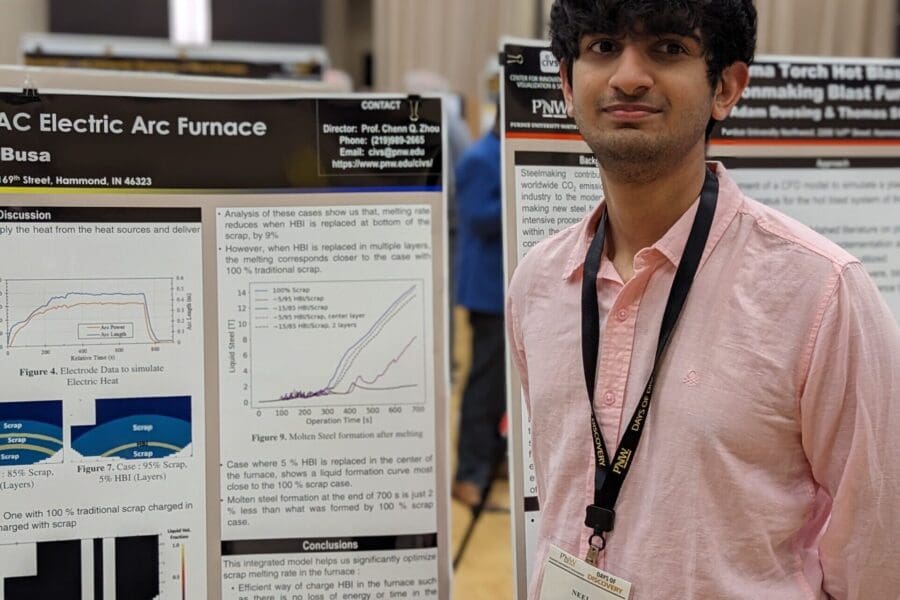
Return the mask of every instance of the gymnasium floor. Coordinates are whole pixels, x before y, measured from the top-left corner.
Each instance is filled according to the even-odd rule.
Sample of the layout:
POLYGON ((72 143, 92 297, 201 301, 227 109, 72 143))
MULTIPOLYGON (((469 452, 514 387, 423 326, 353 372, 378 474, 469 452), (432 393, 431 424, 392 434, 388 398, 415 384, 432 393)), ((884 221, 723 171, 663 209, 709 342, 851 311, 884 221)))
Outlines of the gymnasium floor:
MULTIPOLYGON (((512 565, 510 516, 508 512, 486 512, 481 515, 455 574, 453 600, 512 600, 512 565)), ((452 449, 455 454, 461 392, 470 362, 470 333, 465 310, 457 307, 455 314, 456 335, 454 348, 457 367, 455 372, 450 414, 452 449)), ((453 500, 451 510, 451 529, 453 556, 457 553, 458 547, 471 520, 468 508, 453 500)), ((494 483, 491 499, 496 505, 509 506, 509 488, 505 479, 494 483)))

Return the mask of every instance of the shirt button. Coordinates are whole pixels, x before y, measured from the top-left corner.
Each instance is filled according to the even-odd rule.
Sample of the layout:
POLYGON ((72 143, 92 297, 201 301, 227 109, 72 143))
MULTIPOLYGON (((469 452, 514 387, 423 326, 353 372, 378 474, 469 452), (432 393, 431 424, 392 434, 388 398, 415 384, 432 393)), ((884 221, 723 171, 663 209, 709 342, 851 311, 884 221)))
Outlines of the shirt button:
POLYGON ((615 395, 611 392, 607 391, 604 396, 604 400, 607 405, 610 405, 614 403, 615 399, 615 395))
POLYGON ((616 314, 617 319, 621 322, 622 322, 626 321, 629 315, 629 311, 628 310, 623 308, 624 309, 619 309, 616 314))

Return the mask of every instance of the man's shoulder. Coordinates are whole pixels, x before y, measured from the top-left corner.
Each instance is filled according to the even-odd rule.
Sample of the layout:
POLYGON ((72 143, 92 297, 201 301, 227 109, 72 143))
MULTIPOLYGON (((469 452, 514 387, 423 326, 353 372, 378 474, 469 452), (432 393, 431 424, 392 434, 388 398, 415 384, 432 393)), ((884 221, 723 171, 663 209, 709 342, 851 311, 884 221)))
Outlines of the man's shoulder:
POLYGON ((845 249, 829 239, 822 233, 774 208, 766 205, 750 197, 744 196, 740 211, 744 217, 752 219, 756 229, 764 240, 780 244, 789 251, 793 259, 813 263, 826 264, 831 269, 840 271, 849 264, 860 261, 845 249))
POLYGON ((573 267, 571 260, 574 252, 579 245, 584 227, 584 221, 590 217, 586 216, 582 220, 544 239, 533 246, 519 262, 513 274, 510 286, 511 293, 523 287, 530 287, 541 281, 562 281, 573 267))

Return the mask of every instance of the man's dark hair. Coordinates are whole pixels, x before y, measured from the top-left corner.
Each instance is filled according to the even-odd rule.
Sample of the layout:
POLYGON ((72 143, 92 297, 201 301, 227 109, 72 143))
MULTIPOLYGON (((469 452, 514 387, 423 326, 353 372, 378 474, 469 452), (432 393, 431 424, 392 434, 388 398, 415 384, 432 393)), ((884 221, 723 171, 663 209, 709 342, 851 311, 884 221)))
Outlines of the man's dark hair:
POLYGON ((579 55, 581 38, 587 34, 598 33, 616 35, 641 33, 652 35, 672 33, 680 35, 693 35, 699 31, 707 65, 709 83, 714 89, 725 68, 736 62, 752 63, 756 42, 757 14, 752 0, 555 0, 551 10, 550 21, 551 47, 557 59, 564 61, 570 80, 572 75, 572 65, 579 55))

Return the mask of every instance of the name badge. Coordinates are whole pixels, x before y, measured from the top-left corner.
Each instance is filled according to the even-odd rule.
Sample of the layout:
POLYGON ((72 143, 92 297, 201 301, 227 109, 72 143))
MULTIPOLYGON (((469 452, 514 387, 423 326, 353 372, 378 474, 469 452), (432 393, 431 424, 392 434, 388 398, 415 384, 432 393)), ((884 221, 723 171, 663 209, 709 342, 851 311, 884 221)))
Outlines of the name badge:
POLYGON ((551 546, 547 560, 544 566, 542 587, 540 593, 540 600, 628 600, 631 592, 631 583, 594 567, 555 546, 551 546))

